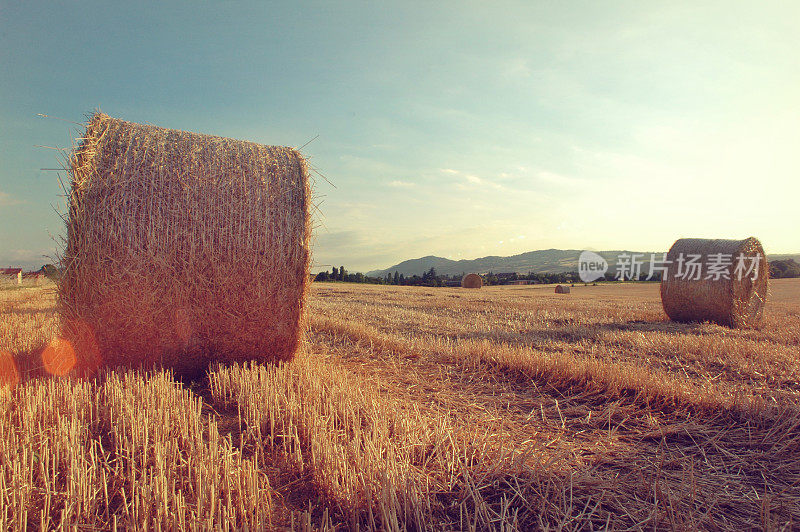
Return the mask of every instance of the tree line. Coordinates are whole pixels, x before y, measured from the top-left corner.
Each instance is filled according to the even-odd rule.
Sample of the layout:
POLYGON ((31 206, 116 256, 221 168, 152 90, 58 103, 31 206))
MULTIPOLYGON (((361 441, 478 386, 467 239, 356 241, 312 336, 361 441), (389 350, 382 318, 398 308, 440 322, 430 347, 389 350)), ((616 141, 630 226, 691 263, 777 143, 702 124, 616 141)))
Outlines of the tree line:
POLYGON ((800 263, 799 263, 792 259, 788 259, 784 260, 777 260, 770 263, 770 278, 796 278, 800 277, 800 263))
MULTIPOLYGON (((406 276, 398 271, 386 273, 384 277, 375 277, 367 276, 360 272, 354 273, 348 272, 343 266, 333 267, 330 272, 324 271, 317 274, 314 280, 322 282, 338 281, 343 282, 406 286, 427 286, 431 287, 450 286, 459 286, 464 273, 457 275, 438 274, 433 267, 421 275, 406 276)), ((511 273, 496 274, 492 272, 482 275, 484 285, 497 285, 510 284, 516 281, 527 281, 531 284, 568 284, 581 283, 578 272, 545 273, 537 273, 531 272, 527 274, 511 273)), ((800 278, 800 264, 792 259, 774 261, 770 263, 770 278, 800 278)), ((647 279, 648 273, 644 272, 635 280, 642 281, 661 282, 661 272, 655 272, 651 278, 647 279)), ((617 273, 609 270, 600 281, 617 281, 617 273)))
MULTIPOLYGON (((372 277, 359 273, 348 273, 344 266, 333 267, 331 271, 324 271, 317 274, 314 280, 321 282, 332 282, 330 281, 406 286, 427 286, 431 287, 454 286, 460 286, 461 280, 465 273, 453 275, 438 274, 433 266, 421 275, 406 276, 398 271, 386 273, 384 277, 372 277)), ((571 272, 547 273, 537 273, 531 272, 527 274, 511 273, 503 273, 497 274, 490 272, 482 276, 484 285, 499 285, 510 284, 517 281, 527 281, 531 284, 572 284, 581 282, 577 271, 571 272)), ((610 281, 616 281, 615 273, 609 271, 603 280, 610 281)), ((661 276, 656 275, 652 280, 659 281, 661 276)), ((644 281, 645 274, 639 279, 644 281)))

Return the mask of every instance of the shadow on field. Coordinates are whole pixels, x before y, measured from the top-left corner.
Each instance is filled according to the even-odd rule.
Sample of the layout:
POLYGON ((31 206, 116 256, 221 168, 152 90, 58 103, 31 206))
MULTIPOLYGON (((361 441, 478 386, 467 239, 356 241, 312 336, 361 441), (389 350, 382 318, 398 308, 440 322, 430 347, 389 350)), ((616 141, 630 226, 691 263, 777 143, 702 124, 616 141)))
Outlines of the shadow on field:
POLYGON ((686 323, 681 323, 669 321, 664 321, 656 322, 640 320, 631 320, 625 323, 614 323, 599 325, 598 328, 607 331, 646 332, 656 332, 678 334, 694 334, 699 335, 707 333, 700 328, 702 324, 698 322, 686 323))
POLYGON ((50 313, 54 311, 55 307, 48 307, 41 309, 20 309, 12 307, 5 308, 7 309, 0 310, 0 316, 5 315, 14 316, 23 315, 28 316, 40 314, 46 314, 50 313))
POLYGON ((32 380, 50 377, 44 368, 42 354, 47 346, 42 345, 30 349, 13 352, 0 349, 0 389, 8 386, 12 388, 32 380))
POLYGON ((158 364, 147 365, 117 366, 100 366, 97 371, 92 371, 87 375, 78 370, 72 370, 72 366, 60 366, 57 360, 53 361, 45 352, 50 344, 42 344, 29 349, 22 350, 15 352, 7 352, 12 362, 8 364, 5 360, 0 361, 0 387, 5 383, 20 385, 30 381, 41 379, 89 379, 103 381, 108 373, 138 371, 145 375, 167 370, 171 380, 182 385, 189 387, 204 383, 207 379, 207 374, 212 364, 211 359, 205 364, 190 369, 172 368, 166 368, 158 364))
POLYGON ((679 323, 668 321, 654 321, 633 320, 623 323, 613 323, 584 325, 565 320, 555 327, 549 328, 522 330, 517 332, 501 331, 483 331, 458 335, 459 338, 485 340, 504 342, 514 345, 535 345, 550 341, 577 343, 584 341, 599 342, 608 333, 626 332, 647 333, 662 333, 676 335, 689 335, 702 336, 715 333, 707 328, 709 324, 697 323, 679 323))

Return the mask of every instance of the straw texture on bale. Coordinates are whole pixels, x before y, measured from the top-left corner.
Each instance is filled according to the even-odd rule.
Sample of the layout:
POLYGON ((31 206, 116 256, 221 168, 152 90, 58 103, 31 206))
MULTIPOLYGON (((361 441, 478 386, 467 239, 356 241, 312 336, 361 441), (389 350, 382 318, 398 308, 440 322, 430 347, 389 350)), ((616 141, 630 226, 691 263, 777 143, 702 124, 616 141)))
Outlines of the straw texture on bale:
POLYGON ((558 284, 555 288, 555 293, 560 294, 566 294, 570 293, 571 290, 569 286, 559 285, 558 284))
POLYGON ((464 288, 481 288, 483 284, 483 281, 480 275, 474 273, 470 273, 462 277, 461 286, 464 288))
POLYGON ((721 325, 736 328, 755 326, 761 321, 768 290, 769 265, 760 242, 754 237, 742 240, 698 239, 678 239, 667 254, 667 269, 661 281, 661 297, 664 310, 671 320, 680 322, 711 321, 721 325), (681 254, 684 258, 683 271, 688 271, 685 261, 691 256, 698 256, 702 269, 700 279, 684 279, 679 276, 681 254), (721 258, 732 263, 725 268, 727 276, 710 275, 708 264, 719 263, 721 258), (746 258, 743 263, 748 269, 754 260, 753 271, 748 275, 740 275, 736 272, 740 255, 746 258))
POLYGON ((164 366, 185 374, 203 370, 210 360, 254 360, 263 362, 292 359, 301 339, 309 274, 310 192, 307 165, 297 150, 132 123, 97 114, 90 117, 84 137, 70 159, 71 185, 63 277, 59 302, 64 337, 75 347, 78 372, 89 373, 101 366, 164 366))

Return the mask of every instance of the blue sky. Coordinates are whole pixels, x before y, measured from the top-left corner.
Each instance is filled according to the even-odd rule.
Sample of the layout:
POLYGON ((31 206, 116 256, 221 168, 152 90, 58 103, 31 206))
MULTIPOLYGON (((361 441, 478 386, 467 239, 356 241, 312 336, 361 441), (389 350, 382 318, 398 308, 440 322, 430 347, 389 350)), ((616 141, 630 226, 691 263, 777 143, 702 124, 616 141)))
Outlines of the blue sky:
POLYGON ((373 3, 254 3, 12 2, 0 0, 0 265, 37 264, 53 253, 64 226, 52 206, 63 205, 56 172, 39 170, 59 166, 58 153, 35 145, 70 147, 79 126, 36 116, 38 112, 79 122, 95 108, 123 119, 274 144, 300 146, 319 134, 303 151, 336 188, 316 178, 315 262, 365 271, 431 253, 457 259, 510 254, 545 248, 663 250, 679 237, 759 238, 770 253, 800 252, 800 64, 797 2, 613 2, 373 3))

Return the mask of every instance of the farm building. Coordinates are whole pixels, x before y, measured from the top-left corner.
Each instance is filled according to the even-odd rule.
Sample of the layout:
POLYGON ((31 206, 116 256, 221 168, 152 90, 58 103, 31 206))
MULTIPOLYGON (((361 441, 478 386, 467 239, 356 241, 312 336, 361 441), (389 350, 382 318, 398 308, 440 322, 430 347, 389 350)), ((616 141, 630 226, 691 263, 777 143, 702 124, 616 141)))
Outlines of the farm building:
POLYGON ((22 283, 28 285, 38 285, 42 283, 46 278, 44 274, 40 271, 34 271, 30 272, 22 272, 22 283))
POLYGON ((23 277, 21 268, 5 268, 0 270, 0 284, 15 284, 19 285, 22 284, 22 277, 23 277))

